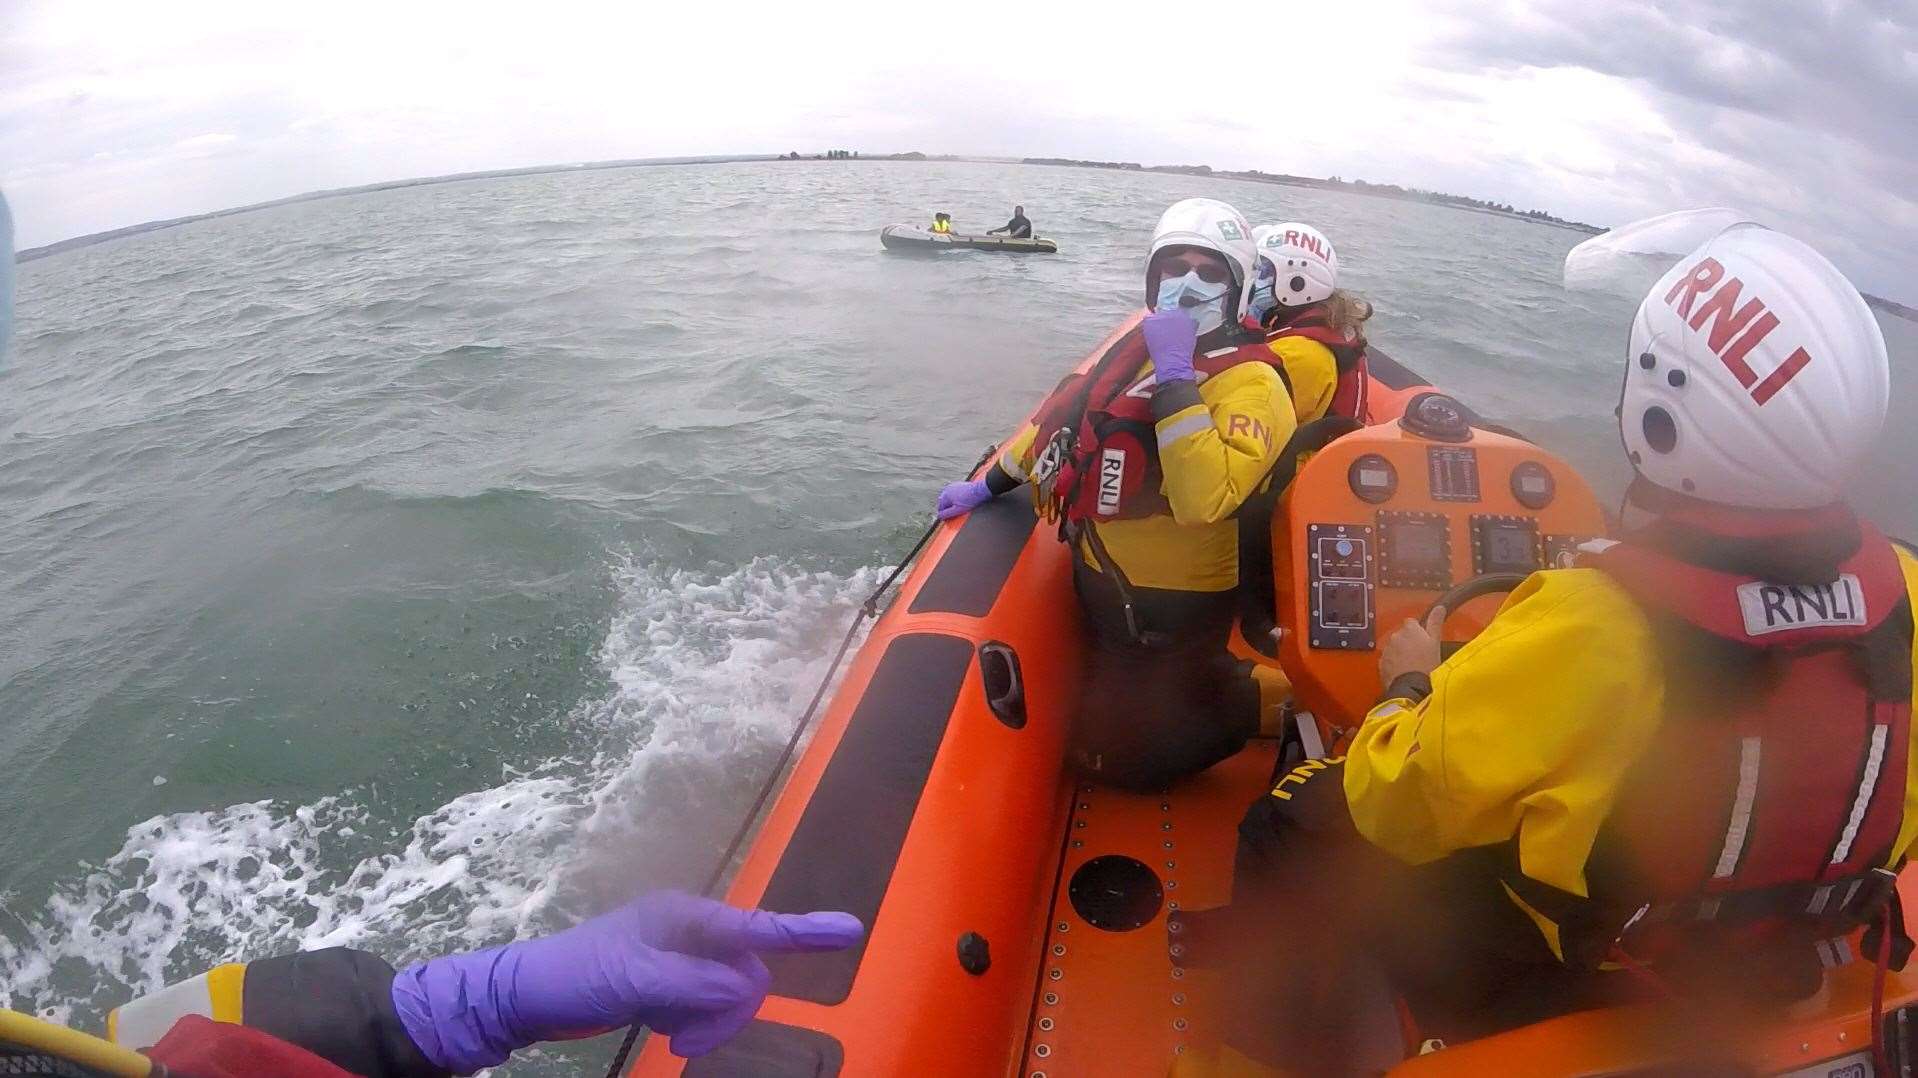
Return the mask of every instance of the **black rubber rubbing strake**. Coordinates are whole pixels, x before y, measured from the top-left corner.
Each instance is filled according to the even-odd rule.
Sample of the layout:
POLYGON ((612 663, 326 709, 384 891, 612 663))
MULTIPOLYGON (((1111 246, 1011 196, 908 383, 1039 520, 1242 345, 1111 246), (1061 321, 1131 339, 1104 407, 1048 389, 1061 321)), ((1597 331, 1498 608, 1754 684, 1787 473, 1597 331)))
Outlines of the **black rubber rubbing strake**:
POLYGON ((1428 380, 1405 366, 1375 346, 1368 345, 1366 358, 1369 377, 1391 390, 1399 390, 1416 386, 1429 384, 1428 380))
MULTIPOLYGON (((761 908, 779 912, 841 910, 858 916, 870 933, 975 651, 970 640, 942 634, 912 633, 890 642, 789 842, 759 904, 761 908)), ((843 1001, 849 993, 866 945, 834 953, 767 956, 775 995, 833 1005, 843 1001)))
POLYGON ((717 1050, 687 1062, 682 1072, 685 1078, 834 1078, 842 1072, 844 1061, 843 1048, 835 1038, 815 1030, 756 1020, 732 1040, 717 1050))
POLYGON ((951 613, 980 618, 989 613, 1033 531, 1037 520, 1031 499, 1018 490, 996 498, 970 511, 956 536, 910 604, 909 613, 951 613))

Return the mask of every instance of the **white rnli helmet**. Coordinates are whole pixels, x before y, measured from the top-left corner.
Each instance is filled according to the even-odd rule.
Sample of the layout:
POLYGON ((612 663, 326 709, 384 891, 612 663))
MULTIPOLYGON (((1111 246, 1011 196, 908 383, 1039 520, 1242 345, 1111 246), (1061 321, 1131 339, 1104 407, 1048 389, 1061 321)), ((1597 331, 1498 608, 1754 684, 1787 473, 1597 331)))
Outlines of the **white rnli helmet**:
POLYGON ((1337 289, 1337 258, 1335 249, 1327 237, 1311 226, 1296 221, 1262 227, 1254 231, 1259 260, 1273 265, 1273 297, 1280 306, 1290 308, 1304 306, 1327 299, 1337 289))
MULTIPOLYGON (((1223 256, 1232 271, 1235 303, 1226 316, 1228 322, 1235 321, 1246 308, 1255 279, 1255 256, 1251 228, 1245 217, 1229 204, 1211 198, 1190 198, 1175 203, 1164 212, 1155 228, 1148 258, 1148 267, 1161 250, 1175 246, 1188 246, 1212 250, 1223 256)), ((1148 275, 1146 302, 1149 307, 1155 300, 1153 284, 1148 275)))
POLYGON ((1636 473, 1659 487, 1723 505, 1763 509, 1815 508, 1837 501, 1884 426, 1890 387, 1886 348, 1879 326, 1858 292, 1830 262, 1799 240, 1752 224, 1723 231, 1681 261, 1652 288, 1634 318, 1619 413, 1622 439, 1636 473))

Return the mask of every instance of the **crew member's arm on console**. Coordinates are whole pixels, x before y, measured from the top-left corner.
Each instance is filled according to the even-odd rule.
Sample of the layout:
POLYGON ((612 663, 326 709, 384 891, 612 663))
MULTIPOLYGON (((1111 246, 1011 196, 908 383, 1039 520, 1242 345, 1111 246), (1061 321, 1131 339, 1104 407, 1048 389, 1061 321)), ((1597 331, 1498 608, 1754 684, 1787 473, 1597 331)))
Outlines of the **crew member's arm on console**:
POLYGON ((1650 745, 1661 718, 1664 680, 1646 617, 1620 588, 1594 568, 1537 572, 1513 592, 1489 627, 1430 673, 1429 684, 1410 674, 1398 677, 1359 727, 1347 756, 1344 785, 1352 820, 1366 839, 1408 863, 1425 863, 1457 851, 1519 838, 1520 863, 1527 876, 1575 894, 1585 895, 1584 865, 1622 775, 1650 745))
POLYGON ((1182 524, 1212 524, 1228 519, 1261 485, 1296 427, 1292 404, 1275 370, 1263 363, 1242 363, 1208 380, 1204 392, 1191 380, 1171 381, 1154 389, 1152 405, 1165 492, 1174 519, 1182 524))

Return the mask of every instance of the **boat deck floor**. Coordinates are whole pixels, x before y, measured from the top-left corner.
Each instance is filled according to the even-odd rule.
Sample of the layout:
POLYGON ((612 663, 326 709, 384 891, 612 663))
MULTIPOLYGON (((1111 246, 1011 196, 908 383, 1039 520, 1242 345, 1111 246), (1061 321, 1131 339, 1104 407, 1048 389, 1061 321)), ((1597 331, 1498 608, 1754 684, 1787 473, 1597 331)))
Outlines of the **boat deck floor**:
POLYGON ((1028 1078, 1073 1075, 1163 1075, 1195 1039, 1206 1037, 1218 986, 1210 975, 1178 964, 1176 939, 1167 935, 1168 914, 1224 905, 1229 901, 1238 825, 1247 808, 1271 783, 1278 751, 1276 740, 1256 740, 1237 756, 1160 794, 1137 794, 1081 783, 1076 789, 1060 873, 1054 890, 1045 954, 1020 1073, 1028 1078), (1149 868, 1160 884, 1157 908, 1148 909, 1151 885, 1122 858, 1149 868))

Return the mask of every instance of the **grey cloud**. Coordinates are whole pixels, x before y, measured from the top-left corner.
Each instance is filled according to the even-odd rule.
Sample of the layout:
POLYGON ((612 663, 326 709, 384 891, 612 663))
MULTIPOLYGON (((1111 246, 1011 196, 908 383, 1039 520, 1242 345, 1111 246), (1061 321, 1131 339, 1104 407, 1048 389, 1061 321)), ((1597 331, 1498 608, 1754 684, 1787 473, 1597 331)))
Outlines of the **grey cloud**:
POLYGON ((1898 0, 1842 0, 1827 4, 1772 0, 1732 5, 1698 2, 1548 0, 1522 9, 1478 13, 1448 42, 1443 61, 1464 69, 1574 67, 1630 80, 1643 88, 1683 146, 1663 144, 1649 132, 1619 149, 1622 157, 1643 159, 1618 165, 1611 180, 1627 185, 1651 209, 1731 201, 1806 236, 1832 254, 1865 286, 1911 302, 1918 293, 1918 117, 1918 7, 1898 0), (1671 169, 1672 158, 1688 154, 1716 159, 1715 169, 1671 169))
POLYGON ((1472 65, 1575 66, 1640 81, 1684 100, 1830 128, 1867 143, 1918 153, 1918 8, 1842 0, 1828 5, 1789 0, 1727 5, 1685 0, 1675 3, 1623 0, 1594 4, 1577 0, 1552 0, 1507 18, 1486 17, 1473 20, 1452 46, 1452 53, 1472 65))

